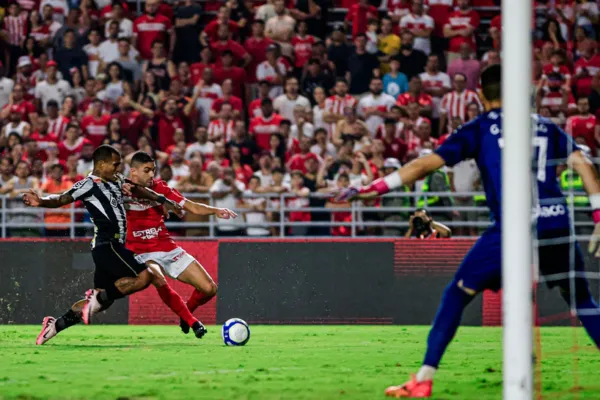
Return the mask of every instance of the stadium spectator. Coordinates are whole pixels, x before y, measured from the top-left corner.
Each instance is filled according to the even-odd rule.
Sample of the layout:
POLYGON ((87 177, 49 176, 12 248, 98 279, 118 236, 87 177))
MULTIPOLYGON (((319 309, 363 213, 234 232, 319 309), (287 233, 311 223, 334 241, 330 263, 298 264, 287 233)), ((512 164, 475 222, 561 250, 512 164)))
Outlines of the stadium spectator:
POLYGON ((453 12, 448 16, 448 20, 443 29, 444 36, 449 39, 448 55, 447 55, 449 63, 460 57, 460 46, 464 43, 468 44, 473 51, 477 50, 474 33, 479 26, 480 18, 478 13, 470 7, 470 0, 457 0, 457 10, 453 12))
POLYGON ((273 107, 276 113, 278 113, 282 118, 290 120, 294 125, 296 121, 294 114, 296 109, 299 106, 307 112, 310 112, 311 105, 309 100, 305 97, 299 94, 299 87, 297 78, 293 77, 288 77, 285 82, 285 93, 277 97, 273 102, 273 107))
POLYGON ((71 91, 71 87, 69 83, 63 79, 59 79, 58 74, 57 63, 54 61, 48 61, 45 65, 47 77, 36 85, 35 89, 36 109, 46 112, 49 101, 53 100, 58 104, 62 104, 65 98, 71 91))
POLYGON ((242 203, 243 207, 249 209, 244 214, 245 222, 249 225, 246 229, 246 234, 250 237, 265 237, 270 236, 271 232, 264 224, 268 222, 266 210, 267 206, 267 199, 263 197, 253 197, 261 186, 261 182, 259 176, 251 176, 247 188, 244 192, 245 197, 242 203))
POLYGON ((397 99, 400 94, 405 93, 408 89, 408 80, 405 74, 400 71, 400 62, 397 58, 393 58, 390 62, 390 72, 386 73, 383 78, 384 92, 389 95, 397 99))
POLYGON ((467 82, 467 77, 461 73, 457 73, 453 79, 453 91, 448 93, 443 96, 440 106, 440 123, 439 132, 441 136, 450 126, 450 121, 458 115, 464 123, 466 120, 467 106, 472 102, 477 102, 481 110, 483 107, 476 92, 473 91, 466 88, 467 82))
MULTIPOLYGON (((235 174, 231 168, 225 168, 223 171, 223 177, 216 180, 210 188, 210 193, 214 201, 214 205, 219 208, 237 209, 238 200, 242 195, 245 189, 244 183, 235 180, 235 174)), ((244 223, 242 219, 234 219, 224 220, 218 219, 216 233, 219 236, 245 236, 245 230, 240 225, 244 223)))
POLYGON ((577 101, 577 114, 567 118, 565 127, 565 131, 574 138, 582 137, 585 141, 585 143, 589 148, 592 154, 596 154, 598 144, 598 138, 595 134, 596 124, 597 126, 597 120, 596 116, 590 113, 589 100, 585 97, 580 97, 577 101))
POLYGON ((354 40, 355 47, 348 59, 348 71, 346 74, 346 78, 349 83, 349 93, 356 96, 360 96, 366 93, 369 89, 369 84, 379 68, 379 61, 376 55, 368 53, 366 50, 367 37, 363 34, 358 34, 354 40))
MULTIPOLYGON (((422 84, 423 92, 430 96, 431 96, 432 104, 431 116, 434 120, 439 118, 440 112, 440 104, 444 95, 451 90, 451 83, 449 75, 439 70, 439 57, 436 55, 429 55, 424 74, 420 74, 422 84)), ((478 77, 476 81, 478 83, 478 77)))
POLYGON ((15 176, 7 182, 6 187, 10 199, 7 203, 8 213, 6 220, 8 223, 23 224, 32 224, 32 227, 16 227, 8 229, 7 234, 11 237, 36 237, 41 235, 41 230, 34 227, 41 222, 41 211, 23 210, 23 205, 20 197, 24 193, 34 190, 38 190, 40 185, 39 180, 31 175, 31 166, 27 161, 21 160, 15 163, 15 176), (19 209, 24 211, 10 211, 10 209, 19 209))
POLYGON ((400 63, 400 72, 406 75, 407 79, 411 80, 413 76, 418 75, 423 72, 428 57, 421 51, 414 48, 414 35, 409 31, 404 31, 401 36, 401 43, 402 43, 400 52, 397 57, 400 63))
MULTIPOLYGON (((40 190, 46 194, 55 194, 64 193, 72 187, 73 182, 67 179, 62 179, 66 168, 62 163, 56 163, 50 167, 49 173, 47 178, 42 184, 40 190)), ((62 227, 52 226, 52 224, 59 224, 68 225, 71 221, 71 217, 69 212, 62 213, 56 212, 46 212, 44 217, 45 227, 45 235, 52 237, 67 237, 70 233, 70 229, 64 226, 62 227)), ((68 209, 72 207, 68 205, 61 208, 68 209)))
POLYGON ((434 29, 435 24, 433 18, 425 13, 424 4, 424 0, 413 0, 412 3, 411 12, 410 12, 400 19, 400 29, 410 31, 415 37, 414 44, 414 48, 421 51, 427 55, 431 54, 431 41, 430 37, 434 29))
POLYGON ((147 0, 145 4, 145 14, 137 18, 133 23, 133 34, 134 46, 139 50, 141 58, 147 60, 152 59, 152 53, 151 49, 154 42, 158 41, 165 44, 168 35, 169 39, 169 49, 168 54, 172 56, 176 40, 175 31, 169 18, 163 14, 158 13, 160 0, 147 0))
POLYGON ((281 116, 274 112, 273 102, 268 98, 262 100, 261 107, 262 115, 252 119, 248 130, 249 134, 254 138, 258 147, 262 150, 269 150, 269 145, 270 135, 279 131, 279 126, 283 119, 281 116))
POLYGON ((478 87, 481 67, 479 61, 472 58, 472 49, 468 43, 462 43, 459 48, 460 57, 453 60, 448 67, 448 74, 453 80, 456 74, 463 74, 466 78, 467 90, 476 91, 478 87))

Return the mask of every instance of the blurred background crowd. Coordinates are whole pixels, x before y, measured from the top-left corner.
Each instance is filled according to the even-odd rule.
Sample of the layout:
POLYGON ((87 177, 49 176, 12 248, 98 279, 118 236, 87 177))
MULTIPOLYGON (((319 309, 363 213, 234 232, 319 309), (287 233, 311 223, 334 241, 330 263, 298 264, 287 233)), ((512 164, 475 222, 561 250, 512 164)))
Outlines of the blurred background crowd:
MULTIPOLYGON (((91 155, 95 147, 106 142, 119 148, 126 158, 139 149, 155 156, 159 176, 180 191, 219 206, 246 210, 242 220, 217 226, 216 235, 278 236, 282 231, 267 222, 317 222, 285 228, 285 235, 351 235, 350 226, 326 226, 329 221, 347 223, 358 216, 326 195, 337 188, 368 183, 431 151, 444 142, 454 129, 486 110, 478 91, 480 70, 501 61, 502 18, 497 0, 353 0, 181 1, 173 3, 157 0, 134 3, 105 0, 1 0, 0 67, 0 195, 7 195, 4 209, 21 208, 17 195, 31 188, 46 193, 61 193, 92 170, 91 155), (280 213, 282 200, 288 212, 280 213)), ((533 100, 538 113, 553 119, 595 156, 600 140, 596 113, 600 113, 600 56, 597 51, 599 5, 596 1, 549 0, 536 2, 532 24, 534 40, 533 100)), ((396 210, 409 207, 444 208, 435 218, 447 222, 487 220, 485 212, 447 210, 456 206, 465 208, 485 205, 485 196, 463 194, 481 190, 477 168, 473 160, 436 172, 414 186, 399 190, 414 196, 385 198, 364 205, 377 210, 360 213, 359 234, 402 235, 407 228, 386 226, 385 222, 407 221, 408 213, 396 210)), ((69 235, 69 229, 51 225, 70 222, 73 216, 67 212, 43 214, 19 211, 4 215, 3 222, 23 223, 44 222, 45 228, 14 227, 7 230, 6 235, 69 235)), ((577 178, 560 172, 562 188, 577 188, 577 178)), ((180 229, 181 235, 207 235, 207 227, 180 229)), ((476 235, 479 229, 457 224, 458 235, 476 235)), ((186 216, 188 222, 205 222, 202 218, 186 216)), ((87 217, 75 215, 80 223, 87 217)))

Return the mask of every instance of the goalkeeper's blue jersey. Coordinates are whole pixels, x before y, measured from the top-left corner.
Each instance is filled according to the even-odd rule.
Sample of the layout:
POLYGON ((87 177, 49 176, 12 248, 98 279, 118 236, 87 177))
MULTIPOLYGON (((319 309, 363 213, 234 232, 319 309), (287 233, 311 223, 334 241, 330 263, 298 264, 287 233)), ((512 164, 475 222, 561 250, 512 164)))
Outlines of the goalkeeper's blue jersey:
MULTIPOLYGON (((533 173, 532 179, 537 182, 537 191, 534 186, 532 217, 537 218, 538 235, 569 229, 569 216, 566 200, 561 192, 556 173, 557 166, 568 157, 571 152, 578 149, 572 138, 548 119, 532 115, 532 126, 535 130, 532 136, 534 150, 532 170, 526 170, 522 173, 533 173)), ((502 109, 497 109, 486 113, 474 120, 458 128, 435 152, 445 160, 447 166, 452 166, 465 159, 474 159, 478 165, 492 220, 499 228, 502 217, 501 201, 502 197, 501 158, 503 144, 502 131, 502 109)), ((505 188, 510 196, 510 188, 505 188)))

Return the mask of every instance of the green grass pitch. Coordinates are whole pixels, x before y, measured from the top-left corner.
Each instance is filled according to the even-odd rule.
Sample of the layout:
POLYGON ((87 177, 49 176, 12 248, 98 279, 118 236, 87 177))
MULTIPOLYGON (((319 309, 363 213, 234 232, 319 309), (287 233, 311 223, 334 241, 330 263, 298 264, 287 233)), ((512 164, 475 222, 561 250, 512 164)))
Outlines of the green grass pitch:
MULTIPOLYGON (((419 367, 426 339, 428 327, 382 326, 253 326, 250 342, 244 347, 227 347, 222 344, 219 327, 210 326, 208 335, 202 340, 183 335, 176 326, 78 326, 62 333, 43 346, 33 345, 40 326, 9 326, 0 326, 0 398, 5 399, 251 399, 263 400, 278 399, 384 399, 383 392, 388 385, 401 383, 419 367)), ((445 357, 434 386, 434 399, 501 399, 501 329, 462 327, 445 357)), ((574 328, 542 328, 542 383, 544 398, 573 399, 600 399, 599 354, 582 330, 577 328, 576 334, 580 350, 575 354, 569 352, 574 336, 574 328)))

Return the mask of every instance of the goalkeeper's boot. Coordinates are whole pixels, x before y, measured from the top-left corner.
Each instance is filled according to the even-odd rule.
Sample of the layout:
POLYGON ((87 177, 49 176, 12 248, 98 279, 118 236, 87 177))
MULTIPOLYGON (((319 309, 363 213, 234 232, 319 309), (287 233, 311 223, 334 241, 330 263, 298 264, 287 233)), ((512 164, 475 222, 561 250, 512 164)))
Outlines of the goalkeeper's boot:
POLYGON ((180 321, 179 325, 181 329, 184 334, 188 334, 190 330, 190 326, 182 319, 180 319, 180 321))
POLYGON ((205 327, 201 322, 197 321, 191 327, 194 332, 195 336, 200 339, 201 338, 207 333, 207 329, 205 327))
POLYGON ((102 310, 102 306, 97 298, 98 290, 93 289, 89 289, 86 293, 86 300, 82 309, 82 318, 83 322, 87 325, 91 324, 91 316, 102 310))
POLYGON ((431 397, 433 381, 431 380, 418 382, 413 374, 410 381, 400 386, 393 386, 386 388, 385 395, 389 397, 402 398, 427 398, 431 397))
POLYGON ((45 343, 52 338, 57 335, 56 325, 55 327, 56 320, 54 317, 48 316, 43 319, 43 324, 42 329, 38 336, 36 340, 36 345, 41 345, 45 343))

